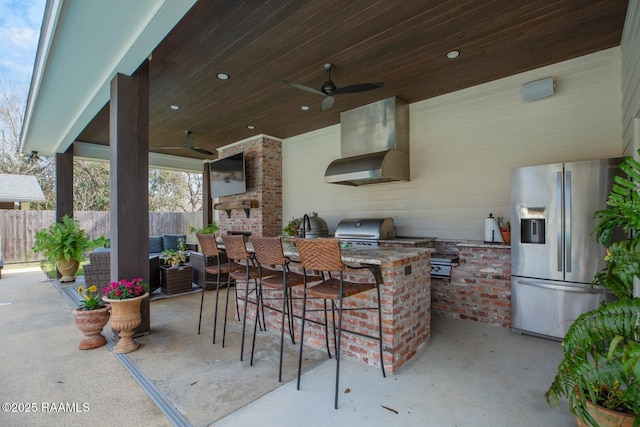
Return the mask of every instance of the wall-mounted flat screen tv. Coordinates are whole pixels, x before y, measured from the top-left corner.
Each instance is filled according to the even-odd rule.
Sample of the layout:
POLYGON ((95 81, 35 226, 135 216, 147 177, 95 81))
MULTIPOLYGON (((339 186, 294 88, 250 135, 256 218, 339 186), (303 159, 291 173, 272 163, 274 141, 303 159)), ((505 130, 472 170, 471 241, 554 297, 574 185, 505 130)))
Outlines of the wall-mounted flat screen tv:
POLYGON ((229 157, 218 159, 210 163, 211 191, 211 197, 214 198, 242 193, 246 192, 246 181, 244 153, 239 153, 229 157))

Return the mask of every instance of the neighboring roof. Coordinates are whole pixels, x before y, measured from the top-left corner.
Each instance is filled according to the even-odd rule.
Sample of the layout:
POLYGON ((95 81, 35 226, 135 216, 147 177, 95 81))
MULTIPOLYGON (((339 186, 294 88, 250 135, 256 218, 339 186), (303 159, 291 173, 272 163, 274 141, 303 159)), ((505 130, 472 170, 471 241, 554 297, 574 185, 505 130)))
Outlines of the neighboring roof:
POLYGON ((45 198, 44 194, 35 176, 27 175, 5 174, 0 174, 0 202, 44 202, 45 198))

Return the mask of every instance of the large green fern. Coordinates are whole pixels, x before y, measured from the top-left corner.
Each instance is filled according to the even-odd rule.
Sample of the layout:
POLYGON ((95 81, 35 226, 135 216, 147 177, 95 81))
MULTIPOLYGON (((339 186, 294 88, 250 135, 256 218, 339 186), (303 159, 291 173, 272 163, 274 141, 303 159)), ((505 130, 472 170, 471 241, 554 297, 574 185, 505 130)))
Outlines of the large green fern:
POLYGON ((560 397, 568 397, 571 411, 579 418, 592 424, 597 425, 585 408, 585 399, 610 409, 632 413, 635 417, 635 427, 640 423, 640 298, 616 301, 580 315, 568 330, 563 342, 564 357, 558 368, 554 381, 545 396, 549 402, 553 400, 558 406, 560 397))
POLYGON ((607 201, 608 209, 597 211, 595 215, 599 222, 595 230, 596 240, 607 248, 607 267, 595 276, 593 283, 608 288, 620 299, 632 298, 633 286, 633 278, 640 275, 640 221, 640 194, 638 190, 640 186, 640 163, 628 156, 619 167, 627 176, 615 176, 613 185, 607 201), (611 242, 617 230, 623 230, 630 238, 617 242, 611 242))

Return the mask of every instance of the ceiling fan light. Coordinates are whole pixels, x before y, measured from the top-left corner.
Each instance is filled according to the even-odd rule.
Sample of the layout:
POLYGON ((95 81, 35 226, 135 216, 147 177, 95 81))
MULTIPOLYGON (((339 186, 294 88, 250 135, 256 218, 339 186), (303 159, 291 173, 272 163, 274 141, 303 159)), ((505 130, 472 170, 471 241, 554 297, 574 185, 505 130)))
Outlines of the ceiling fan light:
POLYGON ((307 105, 302 105, 300 108, 301 110, 306 111, 310 110, 310 107, 307 105))
POLYGON ((257 127, 253 125, 252 125, 248 125, 247 128, 251 130, 253 130, 257 127))

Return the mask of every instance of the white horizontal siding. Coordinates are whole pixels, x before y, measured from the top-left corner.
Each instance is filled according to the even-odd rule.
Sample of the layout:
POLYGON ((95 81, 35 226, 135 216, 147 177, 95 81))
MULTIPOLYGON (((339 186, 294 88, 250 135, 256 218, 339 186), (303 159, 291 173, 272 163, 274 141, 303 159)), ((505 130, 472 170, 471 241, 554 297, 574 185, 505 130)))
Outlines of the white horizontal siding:
POLYGON ((640 96, 640 2, 637 0, 631 0, 629 3, 624 30, 621 43, 622 59, 622 64, 623 122, 623 140, 625 148, 625 153, 629 155, 634 154, 640 147, 640 96))
POLYGON ((484 219, 490 213, 508 218, 510 209, 510 168, 528 165, 618 156, 622 154, 621 109, 620 48, 614 48, 597 53, 420 102, 410 105, 411 140, 410 157, 411 181, 354 187, 324 183, 324 172, 330 162, 340 157, 340 129, 338 125, 285 140, 283 144, 283 199, 284 219, 314 211, 326 220, 332 233, 340 219, 347 217, 394 217, 399 235, 481 240, 484 236, 484 219), (552 97, 525 103, 521 96, 521 84, 550 76, 556 81, 556 94, 552 97))

